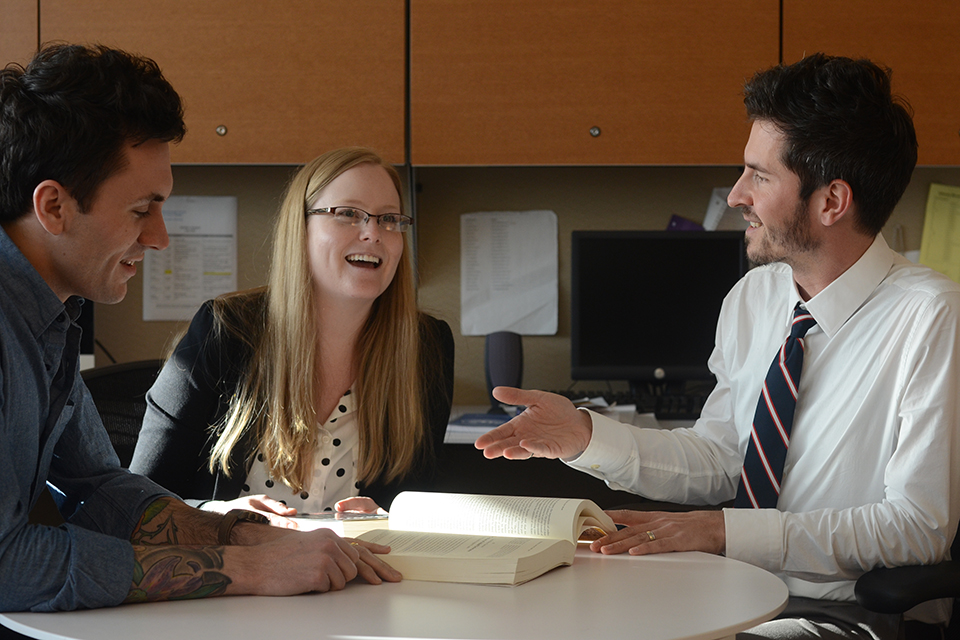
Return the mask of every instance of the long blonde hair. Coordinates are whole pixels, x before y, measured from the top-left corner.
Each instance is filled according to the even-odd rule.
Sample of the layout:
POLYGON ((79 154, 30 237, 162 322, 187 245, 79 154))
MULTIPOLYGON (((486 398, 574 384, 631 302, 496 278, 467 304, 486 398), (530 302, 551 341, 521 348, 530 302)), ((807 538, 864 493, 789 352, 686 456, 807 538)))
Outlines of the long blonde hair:
MULTIPOLYGON (((219 467, 228 475, 230 455, 248 429, 256 429, 256 440, 271 476, 297 491, 303 490, 312 476, 318 419, 326 418, 316 414, 318 369, 317 337, 318 331, 307 246, 305 211, 325 186, 348 169, 367 162, 385 168, 402 196, 401 180, 395 169, 370 149, 356 147, 333 150, 311 161, 296 174, 289 185, 277 217, 268 289, 225 295, 213 303, 218 325, 248 343, 253 354, 222 424, 216 425, 217 439, 210 460, 211 473, 219 467), (249 303, 266 294, 266 305, 249 303)), ((408 240, 404 234, 404 251, 392 282, 374 304, 359 337, 356 352, 358 367, 356 389, 359 442, 357 473, 362 482, 380 479, 386 482, 401 478, 421 462, 428 430, 424 414, 421 381, 426 368, 420 361, 420 326, 408 240)))

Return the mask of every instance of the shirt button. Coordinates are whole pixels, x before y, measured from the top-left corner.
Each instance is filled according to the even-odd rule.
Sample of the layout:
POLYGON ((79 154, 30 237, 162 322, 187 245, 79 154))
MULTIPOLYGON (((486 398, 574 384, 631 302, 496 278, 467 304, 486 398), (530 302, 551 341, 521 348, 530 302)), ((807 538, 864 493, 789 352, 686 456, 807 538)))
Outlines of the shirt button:
POLYGON ((323 436, 322 439, 323 444, 328 444, 331 442, 332 438, 329 436, 323 436))
POLYGON ((600 467, 600 465, 598 464, 594 464, 589 467, 594 470, 598 470, 600 467))

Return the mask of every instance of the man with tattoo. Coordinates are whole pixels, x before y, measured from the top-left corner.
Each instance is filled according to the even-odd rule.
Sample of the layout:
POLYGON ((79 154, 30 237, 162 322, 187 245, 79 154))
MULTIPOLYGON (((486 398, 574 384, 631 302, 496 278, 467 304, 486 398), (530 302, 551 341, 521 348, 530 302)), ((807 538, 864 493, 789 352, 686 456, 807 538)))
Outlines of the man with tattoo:
POLYGON ((75 322, 83 298, 103 303, 119 303, 147 249, 162 250, 169 243, 160 208, 172 189, 169 143, 179 141, 185 133, 180 99, 153 61, 106 48, 59 45, 43 48, 26 68, 11 64, 0 72, 0 326, 0 492, 0 611, 49 611, 110 606, 122 603, 239 594, 280 595, 339 589, 358 576, 370 583, 400 580, 399 574, 374 556, 388 548, 351 542, 326 531, 300 533, 248 521, 244 512, 224 515, 194 510, 154 483, 121 468, 91 398, 80 377, 78 362, 80 329, 75 322), (47 485, 67 523, 58 528, 28 524, 28 514, 47 485))

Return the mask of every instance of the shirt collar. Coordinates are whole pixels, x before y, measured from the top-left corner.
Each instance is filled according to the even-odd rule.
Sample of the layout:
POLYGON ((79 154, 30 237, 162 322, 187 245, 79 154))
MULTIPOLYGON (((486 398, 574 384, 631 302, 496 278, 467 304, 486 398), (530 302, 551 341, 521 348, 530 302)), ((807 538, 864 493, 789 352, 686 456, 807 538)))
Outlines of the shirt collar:
MULTIPOLYGON (((815 318, 820 329, 829 337, 835 335, 839 330, 868 299, 887 275, 894 263, 895 253, 889 248, 881 234, 877 234, 876 238, 861 258, 819 293, 804 304, 806 308, 815 318)), ((793 292, 795 299, 791 305, 791 316, 793 304, 801 300, 794 281, 793 292)))
MULTIPOLYGON (((0 281, 0 287, 6 290, 10 298, 17 301, 17 306, 35 337, 41 335, 59 315, 64 312, 65 306, 42 277, 0 226, 0 262, 4 276, 0 281)), ((79 304, 71 303, 66 309, 74 320, 79 312, 79 304)))
POLYGON ((331 414, 323 424, 327 429, 332 431, 337 425, 338 421, 355 412, 356 411, 355 390, 355 385, 352 385, 341 398, 331 414))

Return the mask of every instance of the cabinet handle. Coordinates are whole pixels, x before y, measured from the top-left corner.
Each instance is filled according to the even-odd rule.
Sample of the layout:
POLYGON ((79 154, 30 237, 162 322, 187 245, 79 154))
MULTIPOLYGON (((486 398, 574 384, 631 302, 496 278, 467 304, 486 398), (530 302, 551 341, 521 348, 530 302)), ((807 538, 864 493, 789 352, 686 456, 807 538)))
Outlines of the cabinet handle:
POLYGON ((599 127, 595 126, 589 130, 590 135, 593 137, 598 137, 601 135, 601 131, 599 127))
POLYGON ((224 136, 226 135, 228 131, 226 126, 224 125, 220 125, 215 128, 216 133, 220 136, 224 136))

